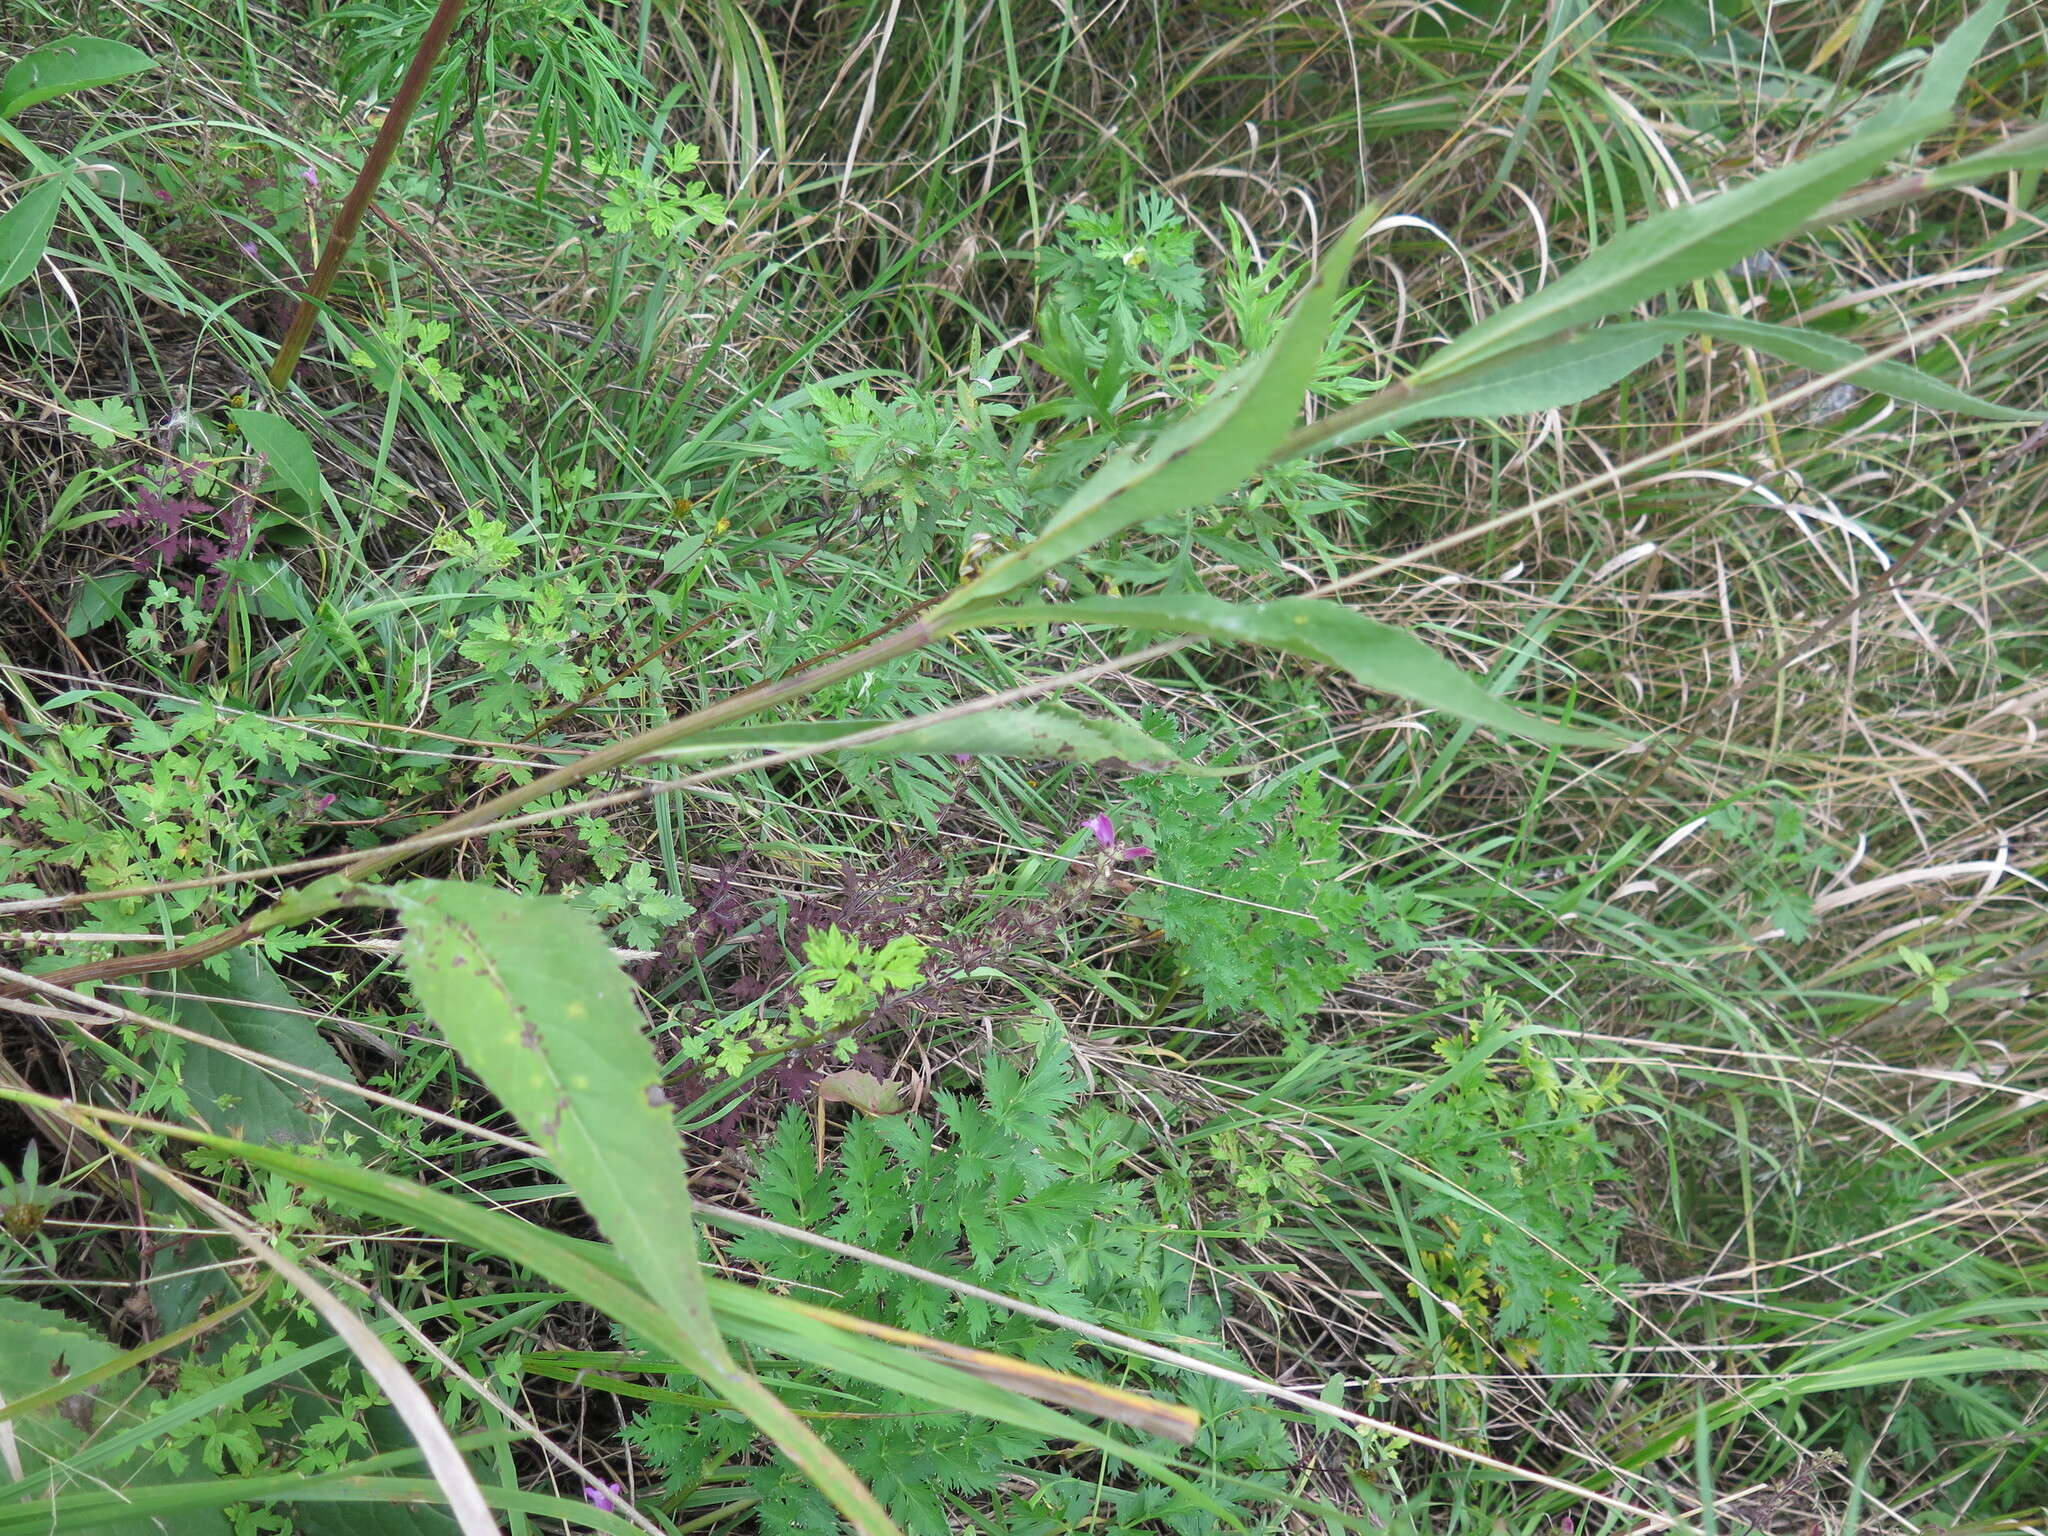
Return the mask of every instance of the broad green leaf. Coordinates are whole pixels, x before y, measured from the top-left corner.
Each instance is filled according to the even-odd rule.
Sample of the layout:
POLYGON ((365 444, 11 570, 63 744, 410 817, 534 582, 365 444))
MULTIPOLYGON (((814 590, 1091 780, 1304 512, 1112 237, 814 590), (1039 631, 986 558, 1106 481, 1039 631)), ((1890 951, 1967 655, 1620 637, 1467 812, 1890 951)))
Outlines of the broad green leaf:
MULTIPOLYGON (((174 1019, 188 1029, 234 1046, 343 1080, 352 1079, 348 1069, 259 950, 246 947, 229 953, 226 981, 194 971, 182 975, 179 995, 168 1005, 174 1019)), ((182 1078, 198 1121, 206 1128, 250 1142, 306 1145, 320 1140, 323 1124, 307 1107, 308 1095, 319 1091, 297 1078, 281 1075, 234 1055, 187 1043, 182 1078)))
POLYGON ((1648 299, 1713 274, 1791 235, 1813 214, 1942 124, 1946 110, 1910 97, 1859 128, 1848 140, 1698 202, 1651 216, 1593 252, 1562 277, 1473 326, 1427 359, 1408 382, 1416 388, 1627 310, 1648 299))
POLYGON ((317 513, 324 505, 325 482, 310 439, 296 425, 271 413, 250 409, 233 409, 228 412, 250 448, 265 457, 270 471, 284 487, 300 496, 309 510, 317 513))
MULTIPOLYGON (((39 1393, 68 1376, 78 1376, 117 1358, 121 1352, 104 1338, 62 1314, 27 1301, 0 1296, 0 1398, 10 1403, 39 1393)), ((18 1447, 34 1454, 23 1457, 24 1470, 32 1480, 50 1461, 62 1462, 68 1453, 86 1440, 105 1412, 103 1404, 121 1404, 129 1390, 116 1383, 104 1383, 44 1409, 20 1415, 12 1422, 18 1447)))
POLYGON ((49 237, 60 207, 67 177, 58 174, 25 192, 0 219, 0 296, 5 294, 33 273, 48 246, 49 237))
MULTIPOLYGON (((1659 337, 1659 344, 1694 332, 1741 345, 1815 372, 1832 372, 1862 361, 1869 355, 1853 343, 1814 331, 1712 312, 1682 311, 1671 315, 1604 329, 1629 331, 1659 337)), ((1852 378, 1859 387, 1934 410, 1992 420, 2039 421, 2048 413, 2023 411, 1986 401, 1902 362, 1886 360, 1862 365, 1852 378)))
POLYGON ((61 95, 110 83, 153 67, 153 59, 126 43, 80 35, 57 41, 35 49, 16 62, 0 80, 0 119, 12 118, 24 109, 61 95))
POLYGON ((1201 635, 1280 650, 1344 670, 1366 686, 1508 734, 1550 744, 1614 748, 1621 744, 1614 736, 1556 725, 1521 713, 1409 632, 1372 620, 1332 600, 1292 598, 1257 604, 1236 604, 1202 594, 1175 594, 1155 597, 1086 599, 1060 604, 989 608, 956 617, 948 629, 1077 623, 1201 635))
POLYGON ((76 591, 66 617, 65 633, 72 638, 78 638, 119 616, 127 593, 142 579, 140 573, 131 569, 86 576, 76 591))
POLYGON ((416 994, 444 1035, 566 1179, 634 1277, 673 1325, 664 1331, 682 1347, 679 1357, 775 1440, 861 1532, 896 1533, 880 1504, 809 1428, 731 1358, 716 1325, 701 1272, 680 1141, 661 1087, 661 1074, 634 991, 592 919, 562 901, 458 882, 414 880, 389 891, 406 927, 403 962, 416 994))
POLYGON ((1174 749, 1126 722, 1089 718, 1051 705, 989 710, 907 729, 880 740, 837 748, 839 740, 878 729, 892 723, 877 719, 732 727, 700 733, 650 756, 663 759, 690 760, 749 752, 820 752, 839 750, 895 756, 964 754, 1086 762, 1113 760, 1146 765, 1178 760, 1174 749))
POLYGON ((72 328, 72 316, 39 293, 29 293, 17 302, 11 315, 0 316, 0 333, 18 343, 52 357, 74 359, 78 356, 72 328))
MULTIPOLYGON (((0 1508, 13 1512, 41 1508, 41 1530, 88 1528, 83 1525, 55 1526, 47 1503, 32 1506, 26 1501, 53 1493, 90 1496, 103 1482, 77 1475, 73 1465, 82 1453, 120 1430, 145 1426, 159 1394, 142 1383, 138 1370, 122 1364, 123 1353, 99 1334, 62 1314, 23 1300, 0 1296, 0 1401, 18 1409, 0 1423, 0 1434, 25 1475, 0 1498, 0 1508), (76 1378, 80 1382, 75 1392, 51 1391, 76 1378)), ((116 1506, 89 1523, 93 1536, 224 1536, 227 1528, 217 1514, 194 1512, 155 1524, 137 1514, 135 1505, 116 1506)), ((10 1483, 6 1463, 0 1461, 0 1488, 10 1483)))
POLYGON ((981 575, 954 591, 931 611, 936 615, 1011 592, 1135 522, 1214 502, 1239 485, 1275 453, 1299 418, 1308 389, 1323 358, 1336 305, 1357 244, 1371 217, 1359 218, 1333 245, 1322 269, 1282 326, 1272 347, 1224 381, 1194 413, 1163 431, 1144 451, 1126 450, 1107 460, 1073 494, 1032 541, 987 562, 981 575))

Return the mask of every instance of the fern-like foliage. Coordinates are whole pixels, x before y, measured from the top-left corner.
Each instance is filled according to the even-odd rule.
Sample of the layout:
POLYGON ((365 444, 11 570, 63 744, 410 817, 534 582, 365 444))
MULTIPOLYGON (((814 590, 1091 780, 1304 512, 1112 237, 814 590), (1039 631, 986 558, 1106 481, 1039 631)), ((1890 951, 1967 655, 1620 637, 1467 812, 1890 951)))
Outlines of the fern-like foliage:
POLYGON ((1139 893, 1132 911, 1157 926, 1175 949, 1208 1017, 1257 1012, 1294 1040, 1302 1039, 1306 1020, 1331 995, 1383 953, 1412 950, 1435 913, 1412 893, 1345 879, 1342 835, 1313 779, 1291 776, 1246 793, 1206 780, 1161 776, 1135 786, 1154 823, 1149 840, 1158 853, 1158 871, 1168 883, 1139 893))
MULTIPOLYGON (((855 1119, 821 1170, 804 1113, 788 1113, 761 1157, 751 1194, 764 1214, 1087 1319, 1230 1360, 1215 1342, 1222 1318, 1139 1183, 1114 1176, 1140 1136, 1134 1123, 1097 1106, 1079 1106, 1065 1046, 1052 1040, 1027 1072, 997 1054, 984 1065, 980 1098, 941 1091, 934 1117, 855 1119)), ((1090 1531, 1092 1536, 1203 1535, 1218 1529, 1216 1512, 1167 1487, 1139 1482, 1117 1467, 1076 1463, 1031 1434, 966 1416, 935 1414, 896 1394, 838 1385, 794 1364, 777 1379, 795 1406, 828 1411, 816 1427, 878 1494, 910 1536, 945 1536, 962 1508, 995 1517, 1001 1530, 1090 1531)), ((1072 1335, 898 1274, 758 1233, 735 1242, 732 1253, 796 1292, 866 1317, 1186 1401, 1204 1413, 1206 1427, 1191 1459, 1263 1482, 1295 1462, 1279 1415, 1217 1382, 1126 1360, 1105 1361, 1072 1335)), ((830 1508, 801 1476, 779 1462, 759 1460, 749 1427, 734 1414, 662 1405, 647 1410, 628 1435, 680 1494, 711 1487, 759 1497, 761 1532, 819 1532, 836 1528, 830 1508)), ((1248 1530, 1261 1530, 1272 1512, 1244 1508, 1245 1488, 1202 1481, 1206 1495, 1239 1510, 1248 1530)))

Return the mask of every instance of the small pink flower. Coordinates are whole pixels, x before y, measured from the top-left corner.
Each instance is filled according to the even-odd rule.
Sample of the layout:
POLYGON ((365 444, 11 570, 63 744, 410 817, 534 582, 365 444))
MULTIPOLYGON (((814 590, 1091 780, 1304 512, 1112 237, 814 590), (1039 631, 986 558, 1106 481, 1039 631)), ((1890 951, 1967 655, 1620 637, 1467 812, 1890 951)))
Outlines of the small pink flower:
POLYGON ((619 1483, 614 1481, 600 1485, 586 1484, 583 1489, 583 1497, 597 1511, 610 1513, 618 1510, 625 1497, 619 1483))
POLYGON ((1116 840, 1116 829, 1112 818, 1106 813, 1099 813, 1082 822, 1083 829, 1091 833, 1100 847, 1106 849, 1113 848, 1116 840))
POLYGON ((302 166, 299 175, 309 189, 317 190, 319 185, 319 178, 317 170, 312 164, 302 166))
POLYGON ((963 752, 952 754, 952 759, 957 765, 965 767, 971 765, 975 759, 973 754, 963 752))
POLYGON ((260 248, 255 240, 246 239, 238 242, 238 248, 248 259, 255 260, 260 254, 260 248))
POLYGON ((1150 859, 1156 856, 1154 851, 1151 847, 1144 845, 1133 845, 1119 850, 1116 856, 1122 860, 1135 860, 1150 859))

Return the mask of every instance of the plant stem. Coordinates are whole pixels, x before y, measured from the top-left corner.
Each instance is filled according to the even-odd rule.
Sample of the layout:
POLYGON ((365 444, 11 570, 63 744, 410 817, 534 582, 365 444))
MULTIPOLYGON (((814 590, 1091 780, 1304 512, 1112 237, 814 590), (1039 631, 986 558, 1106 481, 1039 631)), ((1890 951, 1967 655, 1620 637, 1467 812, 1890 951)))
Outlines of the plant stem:
MULTIPOLYGON (((662 749, 695 734, 789 702, 890 659, 919 650, 940 636, 930 624, 919 621, 860 649, 797 673, 757 684, 705 708, 671 720, 597 750, 443 821, 432 829, 366 854, 331 878, 337 890, 332 900, 293 915, 300 922, 324 908, 344 904, 345 888, 446 839, 448 834, 487 825, 518 807, 662 749)), ((222 932, 177 948, 86 963, 49 973, 45 980, 61 986, 177 970, 234 949, 276 923, 278 902, 222 932)))
POLYGON ((328 234, 316 270, 296 310, 267 375, 273 388, 281 390, 289 381, 312 329, 321 302, 329 291, 412 114, 424 92, 432 69, 463 11, 464 0, 440 0, 374 142, 328 234))

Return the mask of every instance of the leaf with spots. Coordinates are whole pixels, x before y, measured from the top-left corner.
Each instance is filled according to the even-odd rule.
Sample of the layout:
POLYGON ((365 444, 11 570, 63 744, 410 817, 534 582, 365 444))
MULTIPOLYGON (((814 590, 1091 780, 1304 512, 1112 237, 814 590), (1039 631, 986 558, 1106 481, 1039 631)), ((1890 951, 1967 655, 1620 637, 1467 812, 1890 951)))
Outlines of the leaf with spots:
POLYGON ((661 1087, 661 1071, 632 987, 591 918, 555 897, 528 896, 477 884, 423 879, 387 891, 405 923, 404 965, 419 1001, 447 1039, 573 1189, 638 1284, 675 1324, 672 1336, 692 1346, 685 1363, 764 1430, 862 1532, 895 1533, 885 1510, 808 1427, 732 1358, 716 1325, 699 1263, 681 1143, 661 1087))

